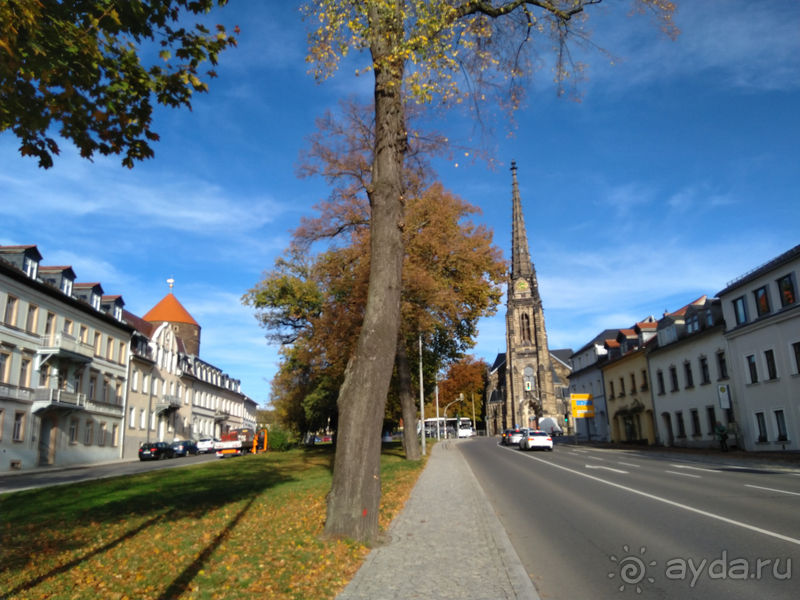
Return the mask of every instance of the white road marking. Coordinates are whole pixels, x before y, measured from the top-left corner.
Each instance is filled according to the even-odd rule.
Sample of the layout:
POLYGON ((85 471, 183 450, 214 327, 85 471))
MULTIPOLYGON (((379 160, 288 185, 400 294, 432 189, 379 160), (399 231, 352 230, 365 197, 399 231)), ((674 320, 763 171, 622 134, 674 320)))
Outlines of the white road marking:
POLYGON ((666 470, 665 472, 668 473, 685 476, 696 478, 701 478, 701 476, 678 472, 670 471, 666 470))
POLYGON ((749 487, 754 488, 771 491, 800 496, 800 493, 793 492, 763 487, 760 486, 748 485, 746 483, 745 487, 749 487))
POLYGON ((719 471, 708 469, 701 468, 682 465, 671 464, 670 466, 677 468, 686 469, 698 470, 708 472, 718 473, 719 471))
POLYGON ((692 512, 769 536, 800 545, 800 539, 790 537, 718 515, 663 498, 597 477, 530 455, 520 455, 525 457, 562 470, 614 487, 692 512))
POLYGON ((619 473, 627 474, 628 472, 626 471, 610 468, 611 467, 599 466, 590 465, 586 464, 585 467, 591 469, 603 469, 619 473))
POLYGON ((641 465, 639 465, 618 461, 618 464, 639 468, 641 468, 641 465))
POLYGON ((578 453, 587 453, 587 451, 583 450, 579 450, 569 449, 573 452, 578 453))
POLYGON ((590 456, 585 458, 590 459, 596 460, 603 461, 603 459, 596 457, 590 456))

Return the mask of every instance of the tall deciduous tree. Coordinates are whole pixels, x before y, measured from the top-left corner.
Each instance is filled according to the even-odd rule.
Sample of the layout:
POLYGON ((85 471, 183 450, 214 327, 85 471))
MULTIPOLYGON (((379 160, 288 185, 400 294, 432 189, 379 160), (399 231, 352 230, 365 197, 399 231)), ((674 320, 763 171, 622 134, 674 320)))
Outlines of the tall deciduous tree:
POLYGON ((50 129, 57 126, 61 136, 70 140, 79 148, 81 156, 90 159, 95 153, 123 155, 122 164, 132 169, 134 161, 153 157, 151 145, 159 136, 151 129, 153 100, 171 107, 191 106, 192 93, 208 91, 208 85, 200 77, 215 77, 214 70, 200 72, 201 65, 207 61, 216 66, 219 53, 237 42, 220 24, 213 33, 201 24, 189 29, 176 24, 182 14, 200 14, 209 12, 215 4, 224 5, 228 0, 1 0, 0 5, 0 133, 10 129, 19 139, 21 155, 38 157, 40 167, 49 168, 60 151, 50 129), (152 44, 153 63, 145 66, 141 57, 149 52, 152 44))
MULTIPOLYGON (((334 72, 340 58, 352 50, 369 52, 367 68, 374 76, 375 141, 368 195, 371 208, 371 268, 367 307, 355 354, 349 363, 339 397, 339 436, 332 485, 328 500, 325 534, 369 541, 377 535, 380 498, 380 431, 400 326, 405 198, 403 169, 408 140, 404 99, 437 100, 445 106, 463 101, 465 96, 478 103, 492 91, 501 90, 500 100, 513 109, 520 104, 536 38, 542 37, 558 49, 556 80, 565 81, 572 73, 565 43, 585 16, 585 8, 602 0, 311 0, 305 9, 310 21, 317 24, 309 37, 309 61, 315 64, 317 77, 324 78, 334 72)), ((675 8, 668 0, 632 0, 639 10, 651 9, 667 31, 674 32, 670 16, 675 8)))

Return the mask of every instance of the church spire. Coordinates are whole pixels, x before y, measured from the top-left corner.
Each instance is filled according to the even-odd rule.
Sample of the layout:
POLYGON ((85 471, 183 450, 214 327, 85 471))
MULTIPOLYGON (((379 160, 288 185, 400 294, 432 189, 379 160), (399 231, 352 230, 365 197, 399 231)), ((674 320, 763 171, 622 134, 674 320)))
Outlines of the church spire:
POLYGON ((512 181, 512 202, 513 206, 512 217, 512 262, 511 279, 515 280, 521 277, 529 278, 534 275, 530 254, 520 197, 517 179, 517 168, 516 163, 513 159, 511 163, 512 181))

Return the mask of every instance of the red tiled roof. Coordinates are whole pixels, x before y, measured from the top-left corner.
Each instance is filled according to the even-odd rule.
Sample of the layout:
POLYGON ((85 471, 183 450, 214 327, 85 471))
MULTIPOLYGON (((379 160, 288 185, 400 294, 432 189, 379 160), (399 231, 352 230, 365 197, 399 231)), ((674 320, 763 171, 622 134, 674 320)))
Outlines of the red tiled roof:
POLYGON ((615 340, 610 339, 606 339, 604 344, 610 348, 618 348, 620 347, 620 343, 615 340))
POLYGON ((136 315, 128 311, 123 309, 123 317, 126 322, 148 338, 150 338, 155 329, 154 325, 145 321, 136 315))
POLYGON ((640 323, 635 324, 639 329, 646 330, 653 330, 657 329, 657 322, 644 322, 640 323))
POLYGON ((40 266, 39 269, 40 272, 45 271, 63 271, 67 269, 71 269, 73 267, 69 266, 40 266))
POLYGON ((620 335, 624 335, 626 337, 638 337, 638 336, 634 329, 620 329, 620 335))
POLYGON ((149 322, 165 322, 186 323, 199 326, 199 325, 172 293, 169 293, 142 318, 149 322))
POLYGON ((113 300, 118 298, 122 298, 122 296, 120 295, 103 295, 102 298, 102 300, 113 300))
POLYGON ((705 302, 708 296, 704 295, 703 296, 683 307, 677 311, 670 313, 673 316, 683 316, 686 312, 689 307, 694 305, 706 303, 705 302))
POLYGON ((23 250, 31 248, 36 248, 36 245, 18 245, 4 246, 0 245, 0 248, 4 250, 23 250))
POLYGON ((84 287, 88 288, 102 285, 98 282, 92 282, 90 283, 74 283, 73 288, 78 287, 84 287))

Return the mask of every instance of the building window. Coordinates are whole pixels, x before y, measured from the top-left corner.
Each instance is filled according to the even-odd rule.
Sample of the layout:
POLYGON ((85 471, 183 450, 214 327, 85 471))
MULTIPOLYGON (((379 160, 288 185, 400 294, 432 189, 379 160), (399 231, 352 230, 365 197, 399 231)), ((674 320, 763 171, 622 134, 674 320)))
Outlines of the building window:
POLYGON ((609 382, 610 389, 609 398, 611 399, 615 398, 615 393, 613 380, 609 382))
POLYGON ((671 392, 675 392, 679 390, 679 385, 677 373, 677 369, 675 366, 671 366, 670 368, 671 388, 671 392))
POLYGON ((691 363, 687 362, 684 364, 686 383, 686 388, 694 388, 693 381, 693 375, 691 365, 691 363))
POLYGON ((38 262, 28 257, 25 257, 23 263, 24 270, 28 277, 32 279, 36 279, 38 271, 38 262))
POLYGON ((707 412, 707 416, 709 427, 708 434, 713 436, 716 423, 715 406, 710 406, 706 408, 707 412))
POLYGON ((87 420, 85 425, 84 444, 88 446, 92 444, 93 430, 93 421, 87 420))
POLYGON ((724 352, 718 352, 717 355, 717 359, 719 375, 719 380, 728 379, 729 376, 728 373, 726 357, 724 352))
POLYGON ((61 291, 67 296, 71 296, 73 287, 73 282, 66 277, 62 277, 61 291))
POLYGON ((711 309, 707 309, 706 312, 706 323, 708 327, 714 326, 714 322, 713 313, 711 309))
POLYGON ((106 349, 107 353, 106 357, 108 361, 112 361, 113 359, 114 344, 114 340, 113 338, 109 336, 107 341, 107 345, 106 349))
POLYGON ((710 375, 707 358, 702 356, 699 361, 701 371, 702 383, 706 384, 710 383, 710 375))
POLYGON ((120 364, 125 364, 125 362, 126 346, 124 342, 120 342, 119 344, 119 348, 118 361, 120 364))
POLYGON ((21 364, 19 382, 18 386, 28 388, 30 387, 31 365, 31 359, 22 357, 21 364))
POLYGON ((14 327, 16 326, 17 309, 18 303, 18 299, 10 295, 7 298, 6 306, 4 316, 4 320, 5 324, 14 327))
POLYGON ((35 333, 38 322, 38 307, 31 304, 28 308, 28 312, 26 322, 26 331, 30 333, 35 333))
POLYGON ((678 438, 685 438, 686 436, 685 426, 682 412, 675 412, 676 419, 678 432, 678 438))
POLYGON ((138 380, 139 374, 138 370, 134 368, 132 371, 131 386, 131 390, 134 391, 138 391, 138 380))
POLYGON ((136 411, 135 407, 131 407, 129 410, 129 417, 128 421, 130 430, 135 428, 135 419, 136 411))
POLYGON ((9 383, 9 374, 11 361, 11 357, 10 353, 4 352, 0 352, 0 383, 9 383))
POLYGON ((111 446, 113 447, 117 447, 118 445, 118 440, 119 426, 115 423, 113 426, 112 424, 111 442, 111 446))
POLYGON ((99 332, 95 332, 94 337, 94 352, 95 356, 101 356, 101 345, 102 341, 101 339, 101 335, 99 332))
POLYGON ((692 426, 692 432, 693 436, 701 436, 702 434, 699 414, 698 410, 692 408, 691 412, 692 426))
POLYGON ((99 426, 99 435, 98 446, 105 446, 106 442, 107 425, 106 422, 101 422, 99 426))
POLYGON ((778 378, 777 373, 774 352, 772 349, 764 351, 764 355, 767 369, 767 380, 773 380, 778 378))
POLYGON ((22 412, 16 412, 15 415, 12 436, 12 440, 15 442, 22 442, 24 438, 24 433, 25 419, 26 413, 22 412))
POLYGON ((73 323, 74 322, 69 319, 65 319, 64 322, 63 329, 63 333, 64 333, 71 336, 72 335, 73 327, 73 323))
POLYGON ((635 374, 631 372, 630 376, 631 380, 631 393, 635 393, 637 389, 636 385, 635 374))
POLYGON ((756 360, 754 355, 750 355, 746 357, 746 362, 748 367, 750 379, 751 384, 758 382, 758 378, 756 360))
POLYGON ((781 303, 781 307, 785 307, 794 304, 797 300, 797 298, 793 280, 791 274, 782 278, 777 281, 781 303))
POLYGON ((623 398, 626 394, 625 389, 625 381, 623 377, 620 377, 619 381, 620 383, 620 391, 619 396, 623 398))
POLYGON ((740 297, 733 301, 733 304, 736 324, 739 325, 747 322, 746 300, 745 297, 740 297))
POLYGON ((778 441, 788 441, 784 410, 775 410, 774 413, 778 435, 778 441))
POLYGON ((88 396, 92 400, 96 400, 97 380, 97 376, 90 376, 88 396))
POLYGON ((800 374, 800 342, 796 342, 792 344, 792 348, 794 357, 795 365, 795 372, 800 374))
POLYGON ((763 412, 757 412, 755 414, 758 431, 758 442, 767 442, 767 431, 766 426, 765 417, 763 412))
POLYGON ((530 317, 524 312, 521 316, 521 328, 522 340, 523 342, 527 341, 530 342, 531 340, 530 317))
POLYGON ((766 286, 757 289, 754 293, 756 305, 757 313, 759 317, 770 313, 770 305, 766 286))
POLYGON ((657 371, 657 377, 658 393, 660 394, 664 394, 665 392, 665 387, 663 373, 661 370, 657 371))
POLYGON ((88 342, 88 327, 81 325, 80 328, 80 340, 83 344, 87 344, 88 342))
POLYGON ((646 370, 642 370, 642 383, 643 381, 641 388, 642 391, 646 391, 648 388, 648 383, 647 372, 646 370))
POLYGON ((45 329, 44 334, 47 339, 48 337, 48 344, 52 345, 53 341, 52 337, 55 332, 56 315, 48 312, 46 319, 45 329))
POLYGON ((41 366, 39 370, 40 374, 39 387, 42 388, 49 388, 50 370, 50 364, 46 364, 41 366))
POLYGON ((686 322, 686 327, 687 333, 692 333, 699 330, 700 326, 699 325, 699 318, 697 313, 689 318, 686 322))
POLYGON ((146 428, 146 412, 144 408, 140 409, 140 417, 139 428, 143 430, 146 428))
POLYGON ((71 419, 70 423, 69 432, 69 444, 76 444, 78 440, 79 419, 71 419))

